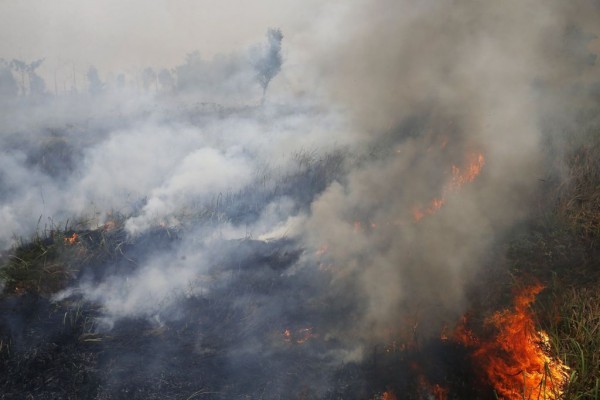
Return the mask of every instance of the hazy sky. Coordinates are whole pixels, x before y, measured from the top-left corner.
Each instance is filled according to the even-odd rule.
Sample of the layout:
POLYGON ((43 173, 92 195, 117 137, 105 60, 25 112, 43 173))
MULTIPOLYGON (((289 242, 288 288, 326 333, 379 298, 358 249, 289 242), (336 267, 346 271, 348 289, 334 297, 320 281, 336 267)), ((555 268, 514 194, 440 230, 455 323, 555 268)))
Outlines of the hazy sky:
POLYGON ((182 62, 187 53, 199 50, 205 58, 221 52, 226 53, 263 40, 267 27, 278 27, 283 30, 288 42, 309 33, 311 24, 322 14, 326 4, 334 4, 338 1, 299 0, 262 0, 254 1, 232 0, 82 0, 0 0, 0 58, 8 59, 17 58, 27 61, 45 57, 42 74, 48 76, 57 71, 77 69, 82 74, 92 63, 105 73, 109 71, 132 70, 147 66, 172 66, 182 62))

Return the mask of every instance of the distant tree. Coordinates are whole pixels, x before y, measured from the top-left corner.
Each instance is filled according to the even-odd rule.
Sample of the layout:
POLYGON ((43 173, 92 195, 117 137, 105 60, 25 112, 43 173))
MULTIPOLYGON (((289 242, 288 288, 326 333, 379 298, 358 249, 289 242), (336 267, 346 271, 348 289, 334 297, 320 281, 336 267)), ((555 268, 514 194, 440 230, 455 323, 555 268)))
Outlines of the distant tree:
POLYGON ((158 82, 156 77, 156 73, 152 68, 148 67, 142 72, 142 85, 144 86, 144 90, 149 91, 154 85, 154 89, 158 91, 158 82))
POLYGON ((248 58, 244 55, 234 53, 230 54, 217 54, 210 60, 204 60, 198 51, 196 51, 187 55, 185 63, 175 67, 174 72, 176 76, 176 87, 179 92, 194 92, 212 101, 217 101, 233 94, 239 96, 248 88, 252 87, 253 81, 252 68, 248 63, 248 58))
POLYGON ((38 75, 34 73, 33 73, 29 76, 30 88, 30 94, 33 95, 42 95, 46 93, 46 85, 44 80, 38 75))
POLYGON ((267 46, 262 48, 254 61, 254 67, 256 71, 256 77, 263 90, 263 98, 272 79, 280 72, 282 63, 281 46, 283 35, 280 29, 269 29, 266 36, 268 41, 267 46))
POLYGON ((43 63, 44 59, 39 59, 28 64, 21 60, 13 59, 10 64, 11 68, 13 69, 21 75, 21 95, 27 95, 27 88, 25 82, 25 76, 28 76, 29 90, 29 95, 41 95, 45 93, 45 81, 36 73, 36 69, 43 63))
POLYGON ((27 64, 23 61, 15 59, 13 59, 10 64, 11 68, 15 70, 16 72, 20 74, 21 78, 20 88, 21 90, 21 95, 25 95, 26 93, 25 80, 25 75, 27 71, 27 64))
POLYGON ((205 64, 199 51, 194 51, 194 52, 187 54, 185 63, 176 67, 177 81, 177 90, 186 90, 204 86, 206 75, 206 69, 205 64))
POLYGON ((0 60, 0 97, 17 97, 19 90, 19 86, 13 75, 9 65, 4 60, 0 60))
POLYGON ((158 81, 164 91, 172 91, 175 87, 175 81, 173 76, 169 70, 163 68, 159 71, 158 76, 158 81))
POLYGON ((44 80, 40 76, 36 74, 35 70, 43 63, 44 59, 40 59, 33 62, 29 64, 27 72, 29 80, 30 94, 33 95, 41 95, 45 94, 46 90, 46 86, 44 80))
POLYGON ((116 87, 120 90, 124 89, 126 85, 126 79, 124 74, 123 73, 119 73, 116 78, 116 87))
POLYGON ((94 66, 90 66, 86 75, 88 81, 89 87, 89 92, 94 95, 99 94, 103 92, 105 87, 105 83, 101 81, 97 70, 94 66))

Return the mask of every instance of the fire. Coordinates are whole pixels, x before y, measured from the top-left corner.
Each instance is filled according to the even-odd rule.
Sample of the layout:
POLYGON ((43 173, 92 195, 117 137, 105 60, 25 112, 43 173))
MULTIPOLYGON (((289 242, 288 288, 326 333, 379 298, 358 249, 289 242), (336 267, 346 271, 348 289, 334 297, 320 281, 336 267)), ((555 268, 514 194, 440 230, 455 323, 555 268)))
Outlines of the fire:
POLYGON ((417 207, 413 207, 412 213, 413 215, 413 219, 417 222, 421 220, 425 215, 424 211, 417 207))
POLYGON ((454 165, 452 167, 452 179, 447 190, 451 191, 459 189, 462 186, 467 183, 473 182, 477 176, 481 173, 482 169, 485 164, 485 160, 482 153, 480 153, 475 155, 471 155, 467 167, 462 170, 458 167, 454 165))
POLYGON ((552 358, 548 353, 549 339, 545 332, 536 330, 530 307, 536 296, 543 289, 542 285, 535 285, 524 290, 515 297, 513 310, 499 311, 486 320, 486 324, 497 332, 487 340, 479 340, 463 325, 458 328, 454 338, 468 347, 474 347, 472 357, 476 366, 481 370, 484 377, 495 389, 499 397, 507 400, 540 399, 547 400, 560 399, 568 378, 569 368, 559 359, 552 358))
POLYGON ((286 341, 290 341, 292 335, 290 330, 289 329, 285 329, 283 333, 284 340, 286 341))
POLYGON ((311 339, 319 337, 318 335, 313 333, 313 329, 311 326, 307 328, 302 328, 295 331, 286 328, 282 334, 284 341, 289 343, 302 344, 311 339))
POLYGON ((78 235, 77 233, 73 233, 73 235, 69 237, 65 237, 64 239, 64 243, 68 245, 73 245, 77 243, 78 241, 78 235))
POLYGON ((431 385, 424 375, 420 375, 418 381, 420 389, 421 397, 432 400, 447 400, 448 398, 449 389, 445 387, 438 384, 431 385))
POLYGON ((485 157, 480 153, 469 155, 467 166, 463 168, 453 165, 451 171, 452 176, 450 181, 443 188, 441 197, 433 199, 428 207, 424 209, 417 207, 412 208, 413 219, 417 222, 427 215, 432 215, 442 208, 446 201, 447 195, 457 191, 466 184, 474 181, 481 172, 485 163, 485 157))
POLYGON ((397 398, 394 393, 390 391, 387 391, 383 393, 381 397, 381 400, 397 400, 397 398))
POLYGON ((309 340, 309 339, 317 337, 319 335, 313 334, 312 329, 313 328, 303 328, 299 330, 298 329, 296 337, 297 335, 296 343, 301 344, 309 340))
POLYGON ((438 384, 435 384, 433 388, 433 395, 435 400, 447 400, 448 396, 449 389, 438 384))
POLYGON ((106 231, 111 231, 117 228, 117 222, 113 220, 109 220, 103 225, 103 229, 106 231))

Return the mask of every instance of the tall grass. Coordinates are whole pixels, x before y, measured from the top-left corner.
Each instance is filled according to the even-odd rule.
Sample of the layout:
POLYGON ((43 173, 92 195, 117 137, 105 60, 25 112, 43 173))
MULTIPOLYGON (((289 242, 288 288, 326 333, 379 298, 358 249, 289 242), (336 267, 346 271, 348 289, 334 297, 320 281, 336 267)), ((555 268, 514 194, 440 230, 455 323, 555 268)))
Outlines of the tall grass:
POLYGON ((548 334, 550 339, 551 351, 562 360, 571 368, 570 379, 565 392, 565 399, 600 399, 600 293, 595 285, 585 288, 572 286, 568 287, 559 282, 555 282, 552 287, 548 287, 551 294, 541 301, 539 315, 541 324, 548 334))

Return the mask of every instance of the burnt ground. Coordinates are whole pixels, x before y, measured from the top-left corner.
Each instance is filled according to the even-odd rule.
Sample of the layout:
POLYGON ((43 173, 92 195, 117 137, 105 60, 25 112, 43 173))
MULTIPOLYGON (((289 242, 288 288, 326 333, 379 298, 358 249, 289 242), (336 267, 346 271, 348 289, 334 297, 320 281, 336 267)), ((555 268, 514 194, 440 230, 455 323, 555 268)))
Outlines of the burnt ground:
MULTIPOLYGON (((64 237, 71 237, 75 231, 67 231, 61 236, 54 234, 36 243, 44 251, 35 260, 43 260, 42 266, 57 264, 71 270, 48 287, 34 280, 46 278, 44 269, 28 283, 8 285, 0 299, 0 399, 375 399, 385 391, 393 390, 399 398, 420 399, 430 396, 422 381, 442 384, 450 389, 451 398, 492 398, 492 393, 478 388, 464 349, 456 344, 435 340, 422 343, 418 348, 389 352, 383 346, 374 346, 370 356, 360 363, 340 362, 336 354, 345 350, 345 344, 326 333, 341 327, 358 305, 324 304, 325 281, 315 278, 314 271, 291 271, 303 253, 293 241, 285 239, 269 242, 248 239, 224 241, 210 258, 212 280, 208 291, 181 296, 170 315, 118 318, 108 327, 103 325, 104 310, 76 293, 58 301, 52 296, 62 287, 76 287, 78 282, 98 283, 110 275, 132 273, 146 259, 170 250, 182 240, 177 233, 166 229, 155 229, 131 242, 119 229, 109 232, 100 230, 78 232, 77 246, 64 245, 64 237)), ((26 257, 17 250, 5 257, 26 257)), ((27 266, 32 272, 38 265, 32 260, 27 266)), ((36 251, 34 242, 25 250, 36 251)))

